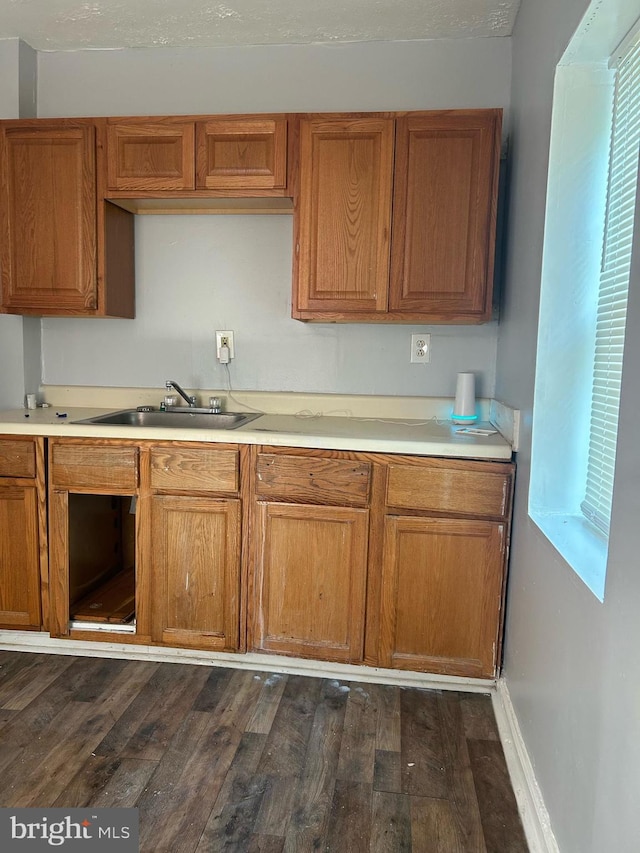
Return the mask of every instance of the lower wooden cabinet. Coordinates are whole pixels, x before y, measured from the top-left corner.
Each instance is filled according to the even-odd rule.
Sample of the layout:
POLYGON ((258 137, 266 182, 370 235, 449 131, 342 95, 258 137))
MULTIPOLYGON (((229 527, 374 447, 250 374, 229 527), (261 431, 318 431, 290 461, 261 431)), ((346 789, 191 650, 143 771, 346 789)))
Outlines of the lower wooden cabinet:
POLYGON ((51 631, 54 636, 187 647, 236 652, 240 647, 240 596, 242 508, 239 480, 240 452, 237 446, 173 442, 158 443, 112 440, 52 439, 49 455, 52 599, 51 631))
MULTIPOLYGON (((514 473, 512 463, 310 449, 187 442, 50 439, 49 446, 50 629, 53 636, 118 641, 229 652, 251 651, 476 678, 494 678, 500 666, 504 596, 514 473)), ((36 462, 35 444, 0 442, 0 625, 37 628, 41 626, 40 590, 46 602, 46 584, 40 587, 42 527, 44 515, 42 461, 36 462)))
POLYGON ((41 622, 39 552, 37 497, 35 485, 4 485, 0 479, 0 625, 4 627, 25 628, 40 628, 41 622))
POLYGON ((239 646, 241 523, 240 501, 176 495, 152 495, 151 500, 151 520, 152 550, 149 561, 151 598, 150 608, 152 641, 172 646, 183 646, 222 651, 236 651, 239 646))
POLYGON ((46 535, 43 452, 44 439, 7 439, 0 439, 0 628, 41 629, 46 612, 48 597, 46 582, 46 535))
POLYGON ((368 510, 346 507, 300 505, 260 502, 257 508, 254 595, 250 607, 254 649, 340 662, 361 662, 363 657, 364 625, 367 564, 368 510))
POLYGON ((416 517, 390 516, 385 519, 381 601, 380 666, 455 675, 494 677, 501 621, 506 538, 505 523, 416 517))

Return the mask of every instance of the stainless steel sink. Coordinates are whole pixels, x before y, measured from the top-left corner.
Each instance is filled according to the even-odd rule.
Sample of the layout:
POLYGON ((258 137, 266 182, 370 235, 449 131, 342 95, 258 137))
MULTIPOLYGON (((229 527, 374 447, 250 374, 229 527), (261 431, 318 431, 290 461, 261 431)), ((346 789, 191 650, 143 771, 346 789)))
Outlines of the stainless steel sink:
POLYGON ((139 411, 135 409, 123 410, 73 422, 79 424, 111 425, 122 426, 183 428, 192 429, 234 429, 262 416, 258 413, 212 412, 191 412, 186 408, 180 411, 139 411))

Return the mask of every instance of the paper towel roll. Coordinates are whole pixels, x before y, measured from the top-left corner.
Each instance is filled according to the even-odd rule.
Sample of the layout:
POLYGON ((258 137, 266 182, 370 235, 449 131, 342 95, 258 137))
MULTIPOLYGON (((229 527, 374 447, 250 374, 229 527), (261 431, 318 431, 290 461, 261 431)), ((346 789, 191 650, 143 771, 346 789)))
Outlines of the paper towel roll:
POLYGON ((453 423, 469 423, 477 420, 475 393, 475 374, 470 372, 462 372, 457 374, 456 392, 452 418, 453 423))

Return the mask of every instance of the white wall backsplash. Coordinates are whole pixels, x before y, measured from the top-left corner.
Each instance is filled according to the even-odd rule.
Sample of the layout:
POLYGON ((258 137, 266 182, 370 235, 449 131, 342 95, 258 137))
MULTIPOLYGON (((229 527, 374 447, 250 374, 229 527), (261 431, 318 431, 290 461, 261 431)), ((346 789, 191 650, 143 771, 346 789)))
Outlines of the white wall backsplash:
MULTIPOLYGON (((443 396, 452 396, 457 371, 474 370, 478 375, 480 396, 492 396, 495 382, 496 323, 476 327, 304 324, 290 318, 292 247, 291 216, 137 216, 136 221, 137 315, 135 321, 47 319, 42 322, 43 382, 64 385, 159 386, 168 376, 193 387, 225 387, 226 377, 214 356, 215 329, 234 329, 238 356, 230 366, 233 386, 245 389, 443 396), (426 366, 409 364, 411 331, 432 332, 432 363, 426 366)), ((475 39, 454 41, 187 49, 57 52, 39 55, 38 115, 47 116, 452 108, 509 106, 511 56, 509 39, 475 39)))
POLYGON ((233 388, 343 393, 451 396, 457 371, 476 370, 480 396, 492 395, 496 345, 495 324, 469 328, 428 327, 432 335, 432 363, 427 365, 409 364, 411 334, 418 326, 306 324, 290 318, 291 284, 292 224, 291 216, 138 216, 136 222, 137 319, 133 320, 44 319, 41 325, 45 384, 159 387, 170 377, 191 388, 227 387, 226 371, 215 360, 215 329, 234 329, 236 356, 230 367, 233 388))

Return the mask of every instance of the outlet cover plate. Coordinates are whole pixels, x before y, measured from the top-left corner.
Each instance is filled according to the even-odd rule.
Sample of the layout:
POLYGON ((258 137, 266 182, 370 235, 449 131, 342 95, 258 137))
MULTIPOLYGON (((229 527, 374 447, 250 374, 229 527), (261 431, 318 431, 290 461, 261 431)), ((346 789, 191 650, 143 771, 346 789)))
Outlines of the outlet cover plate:
POLYGON ((235 357, 234 340, 234 332, 230 330, 225 331, 216 331, 216 356, 219 361, 220 357, 220 349, 223 344, 224 339, 228 340, 229 358, 232 359, 235 357))
POLYGON ((430 334, 413 334, 411 337, 411 350, 410 363, 429 363, 431 351, 430 334))

